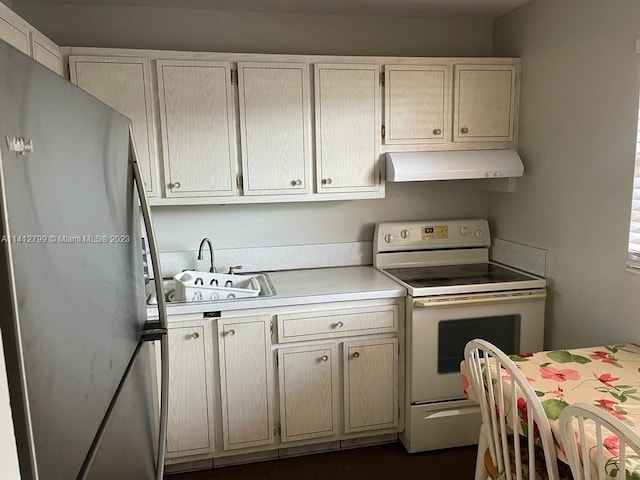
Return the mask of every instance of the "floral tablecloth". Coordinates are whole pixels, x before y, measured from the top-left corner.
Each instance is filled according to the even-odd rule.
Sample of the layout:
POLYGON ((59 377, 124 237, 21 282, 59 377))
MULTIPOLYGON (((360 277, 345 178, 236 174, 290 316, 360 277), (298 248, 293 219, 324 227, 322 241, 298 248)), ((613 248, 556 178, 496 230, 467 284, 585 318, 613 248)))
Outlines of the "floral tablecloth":
MULTIPOLYGON (((634 429, 640 431, 640 346, 633 344, 621 344, 566 350, 544 351, 510 356, 527 378, 536 392, 549 419, 557 449, 558 459, 567 462, 560 440, 560 427, 558 419, 562 410, 571 403, 582 402, 596 406, 616 417, 634 429)), ((607 463, 607 471, 613 476, 618 469, 617 462, 618 450, 617 439, 606 437, 603 443, 611 456, 607 463)), ((640 459, 630 450, 627 454, 627 479, 640 479, 640 459)), ((473 400, 473 393, 469 387, 468 370, 462 361, 461 372, 465 397, 473 400)), ((595 446, 595 433, 593 439, 595 446)))

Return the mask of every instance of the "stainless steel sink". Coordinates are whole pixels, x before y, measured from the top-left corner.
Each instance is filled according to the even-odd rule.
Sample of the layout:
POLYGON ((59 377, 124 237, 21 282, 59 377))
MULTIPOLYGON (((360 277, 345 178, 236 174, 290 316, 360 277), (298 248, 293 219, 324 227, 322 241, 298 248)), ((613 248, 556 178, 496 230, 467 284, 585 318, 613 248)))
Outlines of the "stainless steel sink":
MULTIPOLYGON (((257 297, 247 298, 242 300, 247 300, 275 296, 277 293, 267 273, 243 274, 241 275, 254 277, 260 286, 260 291, 257 297)), ((175 291, 175 280, 171 278, 169 279, 163 279, 163 284, 165 299, 167 303, 193 303, 195 302, 175 301, 172 299, 175 291)), ((153 305, 157 304, 157 300, 155 290, 147 298, 147 305, 153 305)), ((221 300, 203 300, 207 302, 222 302, 235 301, 228 299, 221 300)), ((149 285, 153 285, 152 281, 149 285)))

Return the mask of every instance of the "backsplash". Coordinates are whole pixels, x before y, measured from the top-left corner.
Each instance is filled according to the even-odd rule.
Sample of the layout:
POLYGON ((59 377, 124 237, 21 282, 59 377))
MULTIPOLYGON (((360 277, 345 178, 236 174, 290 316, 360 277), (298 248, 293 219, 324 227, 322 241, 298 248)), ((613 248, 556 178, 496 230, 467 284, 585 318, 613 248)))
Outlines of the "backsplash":
MULTIPOLYGON (((226 273, 231 266, 243 266, 237 273, 256 272, 366 265, 372 265, 372 242, 355 242, 237 248, 225 249, 214 249, 215 266, 218 272, 226 273)), ((492 242, 490 253, 491 260, 543 277, 548 277, 548 251, 535 247, 496 238, 492 242)), ((160 257, 164 278, 171 277, 185 269, 196 269, 200 271, 208 271, 210 265, 209 252, 206 247, 203 252, 203 260, 197 260, 198 250, 161 252, 160 257)))
MULTIPOLYGON (((236 273, 288 270, 327 267, 372 265, 372 242, 351 242, 342 243, 274 246, 270 247, 256 247, 232 249, 214 249, 215 266, 218 272, 226 273, 230 267, 240 265, 244 267, 236 273)), ((195 269, 201 271, 208 271, 210 264, 208 247, 203 250, 203 260, 197 260, 198 250, 186 251, 164 252, 160 253, 160 257, 164 278, 170 277, 186 269, 195 269)))
POLYGON ((490 256, 491 260, 546 278, 548 277, 548 251, 543 249, 513 242, 497 238, 493 238, 490 256))

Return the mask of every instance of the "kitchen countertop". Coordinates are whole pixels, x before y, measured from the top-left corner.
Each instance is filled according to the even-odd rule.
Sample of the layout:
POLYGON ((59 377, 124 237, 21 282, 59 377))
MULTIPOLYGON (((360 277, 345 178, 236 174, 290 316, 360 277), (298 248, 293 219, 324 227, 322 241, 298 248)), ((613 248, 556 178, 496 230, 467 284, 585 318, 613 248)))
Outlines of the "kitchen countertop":
MULTIPOLYGON (((197 302, 185 303, 167 303, 167 315, 173 315, 214 311, 228 311, 318 303, 404 297, 407 293, 405 288, 371 266, 352 266, 348 267, 339 267, 266 272, 277 294, 270 297, 258 297, 228 301, 197 302)), ((147 306, 148 317, 157 317, 157 306, 147 306)))

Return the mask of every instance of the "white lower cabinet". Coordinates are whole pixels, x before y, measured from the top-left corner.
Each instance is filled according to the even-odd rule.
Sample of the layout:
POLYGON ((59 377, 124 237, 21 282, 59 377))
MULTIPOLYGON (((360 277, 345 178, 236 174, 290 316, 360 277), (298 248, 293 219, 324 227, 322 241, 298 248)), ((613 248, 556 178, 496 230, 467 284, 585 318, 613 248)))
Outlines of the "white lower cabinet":
POLYGON ((345 342, 343 348, 345 433, 398 427, 399 418, 398 389, 399 385, 398 372, 398 338, 388 338, 345 342))
POLYGON ((218 329, 223 441, 225 450, 251 447, 270 444, 274 442, 272 361, 270 345, 270 324, 269 317, 260 316, 218 320, 218 329))
POLYGON ((335 435, 339 432, 337 414, 339 361, 336 344, 321 344, 317 345, 291 348, 279 348, 278 353, 278 365, 279 375, 281 442, 288 442, 335 435))
POLYGON ((339 343, 331 345, 322 344, 293 348, 283 348, 278 350, 278 374, 279 380, 281 441, 286 442, 376 430, 392 429, 399 426, 399 354, 397 338, 374 338, 370 339, 339 343), (344 427, 339 429, 339 418, 336 403, 340 395, 343 399, 344 427), (338 378, 340 362, 343 372, 341 385, 338 378), (341 363, 337 351, 341 346, 343 354, 341 363))
POLYGON ((296 312, 277 314, 278 341, 286 346, 278 349, 278 366, 281 437, 281 442, 335 435, 348 435, 375 430, 381 431, 400 427, 399 398, 399 349, 398 338, 401 309, 395 302, 373 302, 328 304, 296 312), (335 407, 337 398, 343 399, 343 412, 339 412, 335 407), (287 347, 292 342, 301 342, 299 347, 287 347), (343 377, 337 378, 341 369, 343 377), (333 343, 327 344, 328 339, 333 339, 333 343))
POLYGON ((399 409, 403 393, 402 330, 405 302, 401 299, 381 299, 267 308, 254 311, 221 312, 218 318, 203 318, 202 314, 170 315, 169 342, 170 388, 169 395, 168 462, 175 472, 182 462, 187 470, 193 462, 205 461, 229 463, 251 461, 270 451, 272 456, 278 456, 277 449, 294 449, 317 448, 318 444, 356 440, 362 437, 399 433, 403 427, 403 418, 399 409))
POLYGON ((168 335, 170 366, 169 371, 169 382, 167 454, 168 458, 210 453, 214 451, 213 421, 214 413, 213 386, 211 381, 213 365, 212 358, 212 335, 209 322, 195 322, 193 323, 182 323, 179 327, 171 326, 168 330, 168 335))

